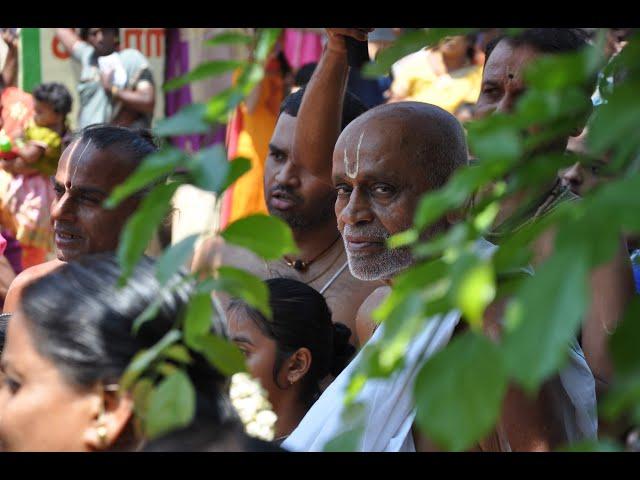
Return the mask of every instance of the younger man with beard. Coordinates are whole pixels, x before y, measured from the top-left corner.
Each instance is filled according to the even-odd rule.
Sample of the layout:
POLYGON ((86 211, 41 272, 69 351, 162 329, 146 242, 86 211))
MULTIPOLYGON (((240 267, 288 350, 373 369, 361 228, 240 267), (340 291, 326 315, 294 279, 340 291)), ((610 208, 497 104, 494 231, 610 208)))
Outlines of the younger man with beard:
MULTIPOLYGON (((267 206, 270 214, 279 217, 289 224, 300 252, 297 257, 284 257, 276 261, 266 262, 243 248, 225 244, 218 238, 208 239, 197 249, 192 266, 192 270, 207 270, 213 266, 228 265, 244 269, 263 279, 278 277, 292 278, 308 284, 323 294, 332 313, 332 321, 346 324, 352 331, 351 343, 357 346, 360 342, 355 335, 355 320, 357 311, 362 303, 380 283, 359 280, 353 277, 349 271, 343 241, 337 228, 334 210, 336 191, 331 183, 320 180, 296 164, 292 154, 293 137, 296 126, 298 110, 305 90, 301 89, 285 98, 269 147, 269 152, 265 165, 264 188, 267 206)), ((367 109, 354 95, 346 93, 340 128, 344 128, 367 109)), ((227 306, 228 298, 221 296, 223 307, 227 306)))

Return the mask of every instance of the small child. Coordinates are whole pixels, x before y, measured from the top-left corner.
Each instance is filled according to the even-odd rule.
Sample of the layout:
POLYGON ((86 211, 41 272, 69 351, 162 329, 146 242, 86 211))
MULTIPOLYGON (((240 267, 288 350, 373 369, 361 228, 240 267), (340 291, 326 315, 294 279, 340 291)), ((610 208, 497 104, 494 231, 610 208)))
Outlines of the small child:
POLYGON ((47 253, 51 250, 53 237, 50 221, 50 207, 55 195, 49 177, 55 174, 68 132, 66 117, 71 110, 72 98, 66 87, 59 83, 53 82, 39 85, 33 92, 34 104, 34 117, 27 124, 22 138, 15 140, 12 152, 16 155, 15 159, 2 161, 2 167, 13 175, 7 190, 1 193, 0 204, 4 217, 9 219, 10 227, 23 248, 23 267, 27 268, 45 261, 47 253))

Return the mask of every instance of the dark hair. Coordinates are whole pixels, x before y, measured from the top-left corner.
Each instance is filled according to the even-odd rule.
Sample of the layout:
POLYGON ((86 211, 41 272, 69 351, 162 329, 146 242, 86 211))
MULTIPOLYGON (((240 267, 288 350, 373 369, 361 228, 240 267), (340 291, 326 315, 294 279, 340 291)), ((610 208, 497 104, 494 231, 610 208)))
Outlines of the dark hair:
POLYGON ((1 313, 0 316, 0 355, 3 352, 6 339, 6 334, 8 326, 8 322, 11 317, 12 313, 1 313))
POLYGON ((304 65, 296 72, 294 80, 294 84, 301 87, 305 86, 309 81, 317 66, 317 62, 312 62, 304 65))
POLYGON ((525 45, 531 46, 542 53, 562 53, 575 52, 588 45, 588 35, 584 30, 576 28, 535 28, 531 29, 527 29, 514 36, 499 35, 490 41, 485 48, 485 65, 494 48, 503 39, 511 45, 515 47, 525 45))
MULTIPOLYGON (((80 29, 80 33, 79 35, 81 39, 85 41, 88 39, 90 28, 82 28, 80 29)), ((119 28, 104 28, 100 27, 104 30, 111 31, 117 38, 119 35, 119 28)))
MULTIPOLYGON (((52 273, 37 280, 23 289, 21 306, 38 352, 53 362, 69 383, 81 388, 91 388, 100 382, 107 383, 118 382, 131 360, 139 351, 152 347, 173 328, 186 307, 193 285, 184 281, 184 273, 175 274, 166 285, 171 288, 163 288, 156 279, 154 262, 146 256, 137 264, 126 286, 120 289, 117 285, 121 270, 114 253, 102 253, 83 256, 76 261, 64 264, 52 273), (159 302, 157 311, 152 318, 141 326, 136 334, 132 333, 133 324, 137 317, 154 302, 159 302)), ((196 352, 190 352, 193 362, 185 369, 196 391, 196 411, 194 422, 204 422, 218 427, 238 421, 227 396, 224 392, 227 379, 196 352)), ((219 319, 212 323, 212 332, 225 337, 226 331, 219 319)))
POLYGON ((146 156, 158 150, 158 146, 152 132, 147 129, 138 129, 106 124, 92 124, 79 131, 75 136, 74 140, 79 139, 83 142, 91 141, 95 147, 100 150, 115 149, 125 154, 127 158, 137 164, 141 163, 146 156))
POLYGON ((331 313, 323 296, 316 290, 304 283, 289 278, 274 278, 266 281, 270 297, 269 302, 272 313, 272 319, 268 320, 257 310, 249 306, 243 301, 234 298, 229 307, 229 312, 241 310, 249 316, 266 336, 276 341, 277 350, 276 362, 273 369, 273 377, 277 386, 277 375, 284 361, 297 350, 304 347, 311 351, 312 359, 310 368, 303 380, 305 387, 304 400, 312 404, 320 393, 320 382, 330 374, 337 376, 347 364, 355 352, 355 348, 348 342, 352 331, 341 323, 332 324, 331 313))
MULTIPOLYGON (((346 90, 343 104, 341 130, 345 130, 343 129, 356 118, 368 110, 362 101, 355 95, 346 90)), ((304 86, 297 91, 288 95, 281 104, 280 110, 280 114, 285 113, 296 118, 303 98, 305 90, 304 86)))
POLYGON ((37 100, 49 104, 56 113, 66 116, 71 111, 72 105, 72 98, 70 93, 66 87, 62 84, 57 82, 50 82, 48 83, 42 83, 35 88, 32 95, 37 100))

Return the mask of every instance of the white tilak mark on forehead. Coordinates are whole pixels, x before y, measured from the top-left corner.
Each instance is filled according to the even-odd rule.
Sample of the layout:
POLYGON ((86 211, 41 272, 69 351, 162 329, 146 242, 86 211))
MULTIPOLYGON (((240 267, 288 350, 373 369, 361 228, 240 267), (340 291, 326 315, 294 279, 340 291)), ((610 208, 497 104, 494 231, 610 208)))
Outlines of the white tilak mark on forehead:
POLYGON ((349 162, 346 153, 346 148, 345 151, 344 161, 345 165, 345 170, 348 177, 354 179, 358 175, 359 167, 359 154, 361 145, 365 131, 364 130, 361 134, 357 145, 355 165, 349 162))
POLYGON ((82 160, 87 149, 90 145, 91 144, 91 140, 90 138, 84 148, 80 154, 78 161, 76 163, 73 176, 72 175, 71 183, 72 187, 75 183, 75 179, 77 172, 78 167, 82 160))

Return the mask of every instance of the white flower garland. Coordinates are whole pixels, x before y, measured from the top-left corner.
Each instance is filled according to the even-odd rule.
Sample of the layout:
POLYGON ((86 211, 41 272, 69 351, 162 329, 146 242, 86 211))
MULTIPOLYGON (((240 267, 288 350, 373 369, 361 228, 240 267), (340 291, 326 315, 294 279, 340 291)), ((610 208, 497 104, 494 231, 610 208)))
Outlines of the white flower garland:
POLYGON ((236 373, 231 377, 230 394, 231 401, 245 427, 246 434, 256 438, 271 442, 274 438, 275 425, 277 417, 273 411, 270 403, 267 398, 267 394, 258 381, 246 373, 236 373))

